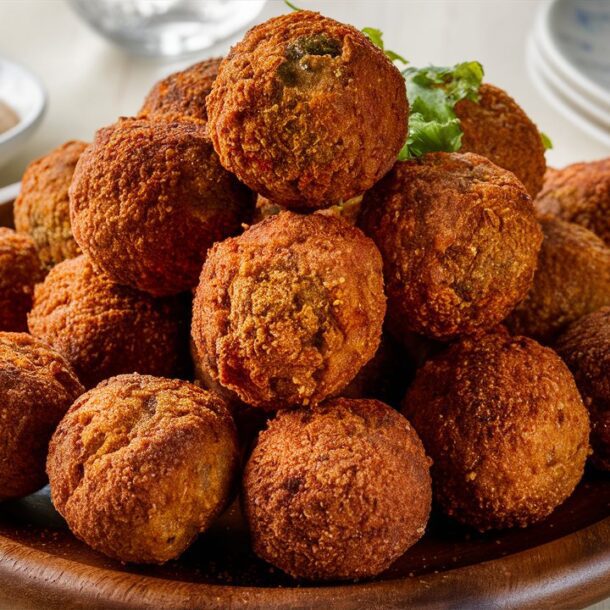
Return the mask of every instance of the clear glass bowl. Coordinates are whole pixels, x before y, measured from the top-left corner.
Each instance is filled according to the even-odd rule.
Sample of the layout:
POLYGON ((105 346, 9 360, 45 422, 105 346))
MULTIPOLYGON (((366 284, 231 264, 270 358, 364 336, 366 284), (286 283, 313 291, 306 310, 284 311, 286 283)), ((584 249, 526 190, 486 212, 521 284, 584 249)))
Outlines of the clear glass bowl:
POLYGON ((81 17, 98 32, 133 53, 140 55, 162 57, 174 57, 200 51, 210 47, 218 41, 230 36, 252 21, 261 11, 266 0, 70 0, 70 4, 81 17))

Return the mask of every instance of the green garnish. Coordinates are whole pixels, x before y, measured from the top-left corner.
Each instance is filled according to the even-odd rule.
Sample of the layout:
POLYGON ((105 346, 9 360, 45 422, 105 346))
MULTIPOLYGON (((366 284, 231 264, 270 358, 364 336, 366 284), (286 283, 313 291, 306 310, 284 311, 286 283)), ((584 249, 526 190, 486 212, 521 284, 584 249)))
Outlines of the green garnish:
POLYGON ((545 150, 548 150, 553 148, 553 144, 550 138, 544 132, 540 132, 540 136, 543 146, 545 150))
POLYGON ((361 30, 373 44, 381 49, 384 53, 392 62, 399 61, 406 65, 406 64, 410 63, 400 55, 390 50, 385 49, 385 46, 383 40, 383 34, 381 30, 374 28, 365 27, 361 30))
POLYGON ((431 66, 424 68, 408 68, 403 71, 410 107, 408 138, 398 156, 400 161, 437 151, 454 152, 460 150, 463 131, 454 109, 458 101, 465 99, 478 101, 478 92, 484 73, 482 65, 477 61, 460 63, 452 67, 431 66))
POLYGON ((300 11, 304 9, 301 9, 292 3, 287 0, 284 0, 285 4, 293 11, 300 11))

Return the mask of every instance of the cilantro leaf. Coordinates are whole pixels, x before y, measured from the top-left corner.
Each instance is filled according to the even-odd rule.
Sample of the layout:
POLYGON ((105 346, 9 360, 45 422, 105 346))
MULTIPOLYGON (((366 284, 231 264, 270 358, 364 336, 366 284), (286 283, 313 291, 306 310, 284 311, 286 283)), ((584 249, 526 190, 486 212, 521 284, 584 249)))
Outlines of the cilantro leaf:
POLYGON ((480 62, 465 62, 451 67, 430 66, 423 68, 410 67, 403 71, 410 107, 408 138, 399 154, 399 160, 418 157, 428 152, 444 151, 451 152, 459 150, 463 133, 454 109, 457 102, 463 99, 478 101, 478 93, 484 72, 480 62))
POLYGON ((374 45, 381 49, 384 53, 392 62, 399 61, 406 65, 408 61, 398 54, 390 50, 386 50, 383 40, 383 34, 381 30, 374 28, 366 27, 361 30, 370 41, 374 45))
POLYGON ((553 148, 553 144, 550 138, 544 132, 540 132, 540 136, 543 146, 545 150, 548 150, 553 148))

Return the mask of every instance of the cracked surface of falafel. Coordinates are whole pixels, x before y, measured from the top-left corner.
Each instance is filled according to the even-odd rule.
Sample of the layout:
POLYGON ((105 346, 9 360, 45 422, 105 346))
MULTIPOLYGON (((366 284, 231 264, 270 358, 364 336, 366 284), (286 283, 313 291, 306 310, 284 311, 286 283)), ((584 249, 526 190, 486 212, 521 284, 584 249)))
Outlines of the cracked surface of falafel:
POLYGON ((408 105, 404 78, 390 60, 357 29, 309 11, 299 11, 271 19, 251 29, 240 43, 234 46, 222 64, 207 103, 210 136, 223 165, 255 191, 276 203, 292 209, 315 209, 346 201, 369 188, 391 168, 406 138, 408 105))
POLYGON ((248 404, 273 409, 298 404, 314 404, 339 391, 353 379, 364 364, 374 355, 379 343, 385 311, 381 257, 373 242, 359 230, 338 219, 315 214, 306 216, 283 212, 253 226, 241 235, 215 245, 206 260, 194 301, 192 333, 201 366, 212 378, 236 393, 248 404))
POLYGON ((228 502, 238 462, 238 452, 235 427, 222 399, 187 382, 134 374, 118 376, 105 381, 79 398, 70 409, 58 427, 50 443, 47 465, 53 503, 75 535, 93 548, 120 561, 142 563, 163 563, 180 555, 200 532, 206 529, 228 502))

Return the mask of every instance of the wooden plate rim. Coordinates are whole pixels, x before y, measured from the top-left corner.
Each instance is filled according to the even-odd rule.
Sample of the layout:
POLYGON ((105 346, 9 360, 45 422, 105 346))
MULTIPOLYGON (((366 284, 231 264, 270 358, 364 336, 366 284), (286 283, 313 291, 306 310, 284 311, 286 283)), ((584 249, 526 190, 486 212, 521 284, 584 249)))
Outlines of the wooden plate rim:
POLYGON ((75 607, 100 608, 314 608, 397 608, 406 607, 429 608, 503 608, 579 608, 599 601, 610 595, 610 516, 586 528, 539 546, 498 559, 434 574, 402 579, 349 585, 291 588, 244 587, 168 580, 80 564, 25 545, 0 534, 0 599, 24 600, 24 607, 70 608, 75 607))

